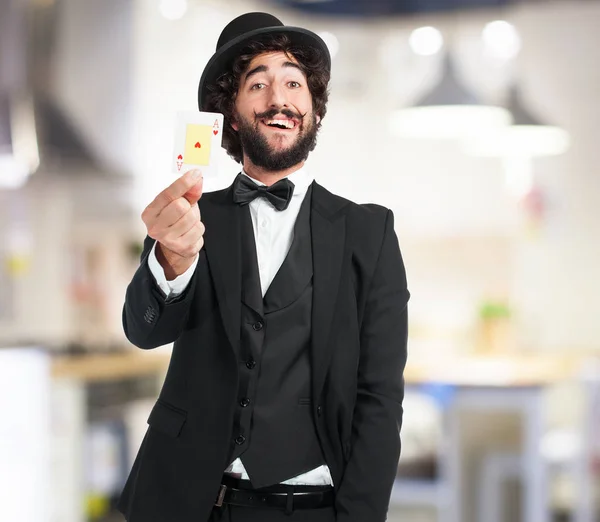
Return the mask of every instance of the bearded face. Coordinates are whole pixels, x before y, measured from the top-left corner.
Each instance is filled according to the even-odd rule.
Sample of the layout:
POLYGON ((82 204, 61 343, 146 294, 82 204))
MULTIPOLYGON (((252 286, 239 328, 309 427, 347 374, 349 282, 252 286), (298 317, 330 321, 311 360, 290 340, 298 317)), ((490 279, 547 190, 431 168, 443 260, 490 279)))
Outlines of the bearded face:
POLYGON ((232 126, 238 132, 244 155, 255 165, 268 171, 279 171, 288 169, 306 160, 310 151, 314 149, 319 126, 319 116, 314 114, 311 95, 305 75, 298 63, 291 57, 282 52, 268 52, 257 56, 251 61, 245 74, 240 79, 240 85, 236 98, 232 126))
POLYGON ((256 114, 252 122, 237 114, 238 132, 244 154, 248 157, 253 164, 268 171, 279 171, 288 169, 305 160, 316 145, 318 127, 315 115, 298 115, 287 109, 278 110, 273 109, 260 114, 256 114))

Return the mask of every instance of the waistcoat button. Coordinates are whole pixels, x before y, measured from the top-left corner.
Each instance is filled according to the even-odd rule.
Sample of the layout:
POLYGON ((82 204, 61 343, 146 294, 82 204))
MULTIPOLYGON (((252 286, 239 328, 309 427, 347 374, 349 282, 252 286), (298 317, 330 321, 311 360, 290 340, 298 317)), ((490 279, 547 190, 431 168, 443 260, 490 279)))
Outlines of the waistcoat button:
POLYGON ((256 362, 252 359, 246 362, 247 369, 254 369, 256 365, 256 362))
POLYGON ((249 398, 242 398, 244 399, 240 400, 240 406, 244 407, 244 408, 248 406, 250 403, 251 402, 249 398))
POLYGON ((252 327, 255 331, 259 331, 262 330, 263 326, 263 323, 259 321, 252 325, 252 327))
POLYGON ((322 415, 322 407, 320 404, 317 408, 317 415, 320 416, 322 415))
POLYGON ((238 436, 235 440, 235 441, 237 445, 240 445, 244 444, 245 440, 246 440, 244 436, 238 436))

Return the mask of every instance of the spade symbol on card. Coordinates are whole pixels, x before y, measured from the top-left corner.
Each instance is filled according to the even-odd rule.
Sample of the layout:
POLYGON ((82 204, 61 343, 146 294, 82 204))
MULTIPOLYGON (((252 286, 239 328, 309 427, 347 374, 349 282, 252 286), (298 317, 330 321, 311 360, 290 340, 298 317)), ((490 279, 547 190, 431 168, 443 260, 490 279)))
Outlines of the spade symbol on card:
POLYGON ((196 142, 194 146, 196 148, 201 148, 201 146, 200 142, 196 142))

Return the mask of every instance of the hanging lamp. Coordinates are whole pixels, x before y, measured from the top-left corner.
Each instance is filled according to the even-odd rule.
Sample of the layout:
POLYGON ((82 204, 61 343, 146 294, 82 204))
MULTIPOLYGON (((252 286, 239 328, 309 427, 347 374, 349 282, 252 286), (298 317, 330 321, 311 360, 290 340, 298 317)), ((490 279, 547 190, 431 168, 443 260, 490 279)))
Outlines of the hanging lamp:
POLYGON ((505 127, 510 124, 512 120, 509 111, 502 107, 491 106, 483 103, 458 79, 453 60, 447 52, 443 60, 441 80, 435 85, 433 89, 412 106, 396 110, 390 116, 390 130, 396 137, 411 138, 438 139, 464 139, 479 134, 484 131, 505 127))
POLYGON ((465 150, 469 155, 487 157, 530 157, 551 156, 563 154, 569 148, 570 142, 569 134, 562 128, 544 123, 538 118, 525 106, 521 92, 517 85, 513 84, 509 90, 505 107, 509 110, 513 117, 513 124, 505 128, 482 134, 465 142, 465 150))

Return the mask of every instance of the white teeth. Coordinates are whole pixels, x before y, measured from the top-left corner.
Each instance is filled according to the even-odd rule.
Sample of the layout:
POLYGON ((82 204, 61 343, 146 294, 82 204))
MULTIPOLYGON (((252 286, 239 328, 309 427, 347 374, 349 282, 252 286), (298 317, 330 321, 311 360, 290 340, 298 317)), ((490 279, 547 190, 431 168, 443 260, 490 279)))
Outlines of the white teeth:
POLYGON ((272 124, 282 125, 289 129, 295 128, 294 127, 294 122, 290 120, 269 120, 264 122, 268 125, 274 125, 272 124))

